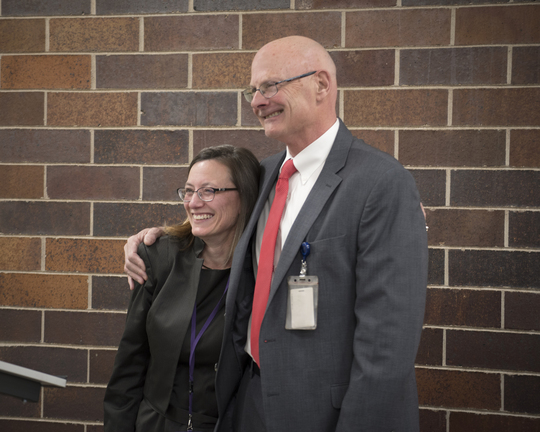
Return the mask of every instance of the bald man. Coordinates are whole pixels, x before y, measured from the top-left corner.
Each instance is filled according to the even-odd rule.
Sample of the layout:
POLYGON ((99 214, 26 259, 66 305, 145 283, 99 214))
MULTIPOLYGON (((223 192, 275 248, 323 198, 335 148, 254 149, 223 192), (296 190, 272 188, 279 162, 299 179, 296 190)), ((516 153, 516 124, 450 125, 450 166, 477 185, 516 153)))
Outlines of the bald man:
MULTIPOLYGON (((235 251, 226 305, 226 320, 220 360, 216 378, 216 389, 220 418, 216 428, 217 432, 284 432, 419 431, 418 404, 414 365, 424 314, 428 254, 425 222, 413 177, 392 157, 369 146, 353 136, 335 113, 337 94, 336 68, 327 51, 312 39, 295 36, 273 41, 261 48, 253 60, 250 85, 244 94, 268 136, 286 144, 286 150, 263 161, 259 198, 248 226, 235 251), (253 302, 263 290, 258 284, 261 250, 267 221, 274 198, 276 181, 285 163, 291 158, 296 169, 288 181, 289 189, 277 236, 271 281, 261 318, 255 318, 253 302)), ((126 271, 131 276, 142 279, 144 272, 137 269, 130 244, 126 271)))

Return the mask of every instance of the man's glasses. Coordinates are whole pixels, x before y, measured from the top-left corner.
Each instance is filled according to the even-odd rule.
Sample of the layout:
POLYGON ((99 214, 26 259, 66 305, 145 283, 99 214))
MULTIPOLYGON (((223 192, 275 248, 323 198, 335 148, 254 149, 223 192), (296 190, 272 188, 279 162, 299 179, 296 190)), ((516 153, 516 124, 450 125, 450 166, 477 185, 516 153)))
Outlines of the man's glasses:
POLYGON ((201 200, 206 202, 210 202, 214 200, 215 194, 217 192, 230 191, 237 190, 237 188, 219 188, 203 187, 196 190, 189 188, 178 188, 177 191, 181 201, 185 203, 190 202, 192 199, 195 192, 201 200))
POLYGON ((269 99, 278 94, 278 84, 289 82, 296 80, 315 74, 318 71, 313 71, 298 76, 280 81, 273 83, 272 82, 264 83, 258 88, 249 88, 243 91, 243 95, 248 102, 251 103, 254 97, 256 92, 259 91, 264 98, 269 99))

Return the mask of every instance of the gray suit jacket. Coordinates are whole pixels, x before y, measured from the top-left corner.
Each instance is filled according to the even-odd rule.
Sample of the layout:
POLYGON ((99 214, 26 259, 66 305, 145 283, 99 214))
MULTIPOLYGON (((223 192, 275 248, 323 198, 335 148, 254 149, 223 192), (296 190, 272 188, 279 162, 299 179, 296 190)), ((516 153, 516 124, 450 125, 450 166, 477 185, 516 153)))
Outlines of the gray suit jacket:
MULTIPOLYGON (((414 366, 424 315, 428 254, 425 224, 414 179, 395 159, 354 138, 342 122, 338 134, 322 171, 286 239, 274 276, 267 308, 260 332, 261 385, 268 432, 391 431, 418 431, 418 403, 414 366), (318 326, 314 331, 286 330, 287 276, 300 273, 300 245, 304 240, 311 244, 311 252, 307 260, 308 274, 319 276, 318 326)), ((253 294, 252 242, 258 218, 277 177, 285 152, 263 160, 260 196, 246 230, 235 251, 226 308, 226 324, 216 384, 220 417, 216 431, 229 431, 235 393, 248 357, 244 350, 253 294)))

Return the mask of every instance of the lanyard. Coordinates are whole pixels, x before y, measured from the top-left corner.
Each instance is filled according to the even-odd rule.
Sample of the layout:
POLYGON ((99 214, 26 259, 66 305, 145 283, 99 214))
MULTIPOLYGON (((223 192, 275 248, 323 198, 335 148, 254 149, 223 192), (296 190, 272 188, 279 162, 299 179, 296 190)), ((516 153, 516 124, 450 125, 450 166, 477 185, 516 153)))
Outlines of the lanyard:
POLYGON ((189 413, 187 431, 193 431, 192 416, 193 397, 194 387, 194 379, 195 357, 195 350, 198 343, 205 331, 206 331, 217 314, 222 301, 229 287, 229 278, 228 280, 225 289, 220 299, 198 334, 196 334, 196 313, 197 307, 195 303, 191 321, 191 341, 189 361, 189 413))

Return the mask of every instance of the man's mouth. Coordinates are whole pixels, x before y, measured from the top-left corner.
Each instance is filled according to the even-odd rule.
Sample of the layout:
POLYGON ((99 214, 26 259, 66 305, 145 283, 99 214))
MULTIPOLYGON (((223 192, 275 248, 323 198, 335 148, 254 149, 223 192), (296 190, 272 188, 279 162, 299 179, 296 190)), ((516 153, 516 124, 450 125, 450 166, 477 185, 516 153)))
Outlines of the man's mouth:
POLYGON ((192 215, 194 220, 202 220, 209 219, 213 217, 213 215, 207 214, 194 214, 192 215))
POLYGON ((284 111, 282 110, 278 111, 277 111, 273 113, 263 117, 265 120, 279 115, 284 111))

